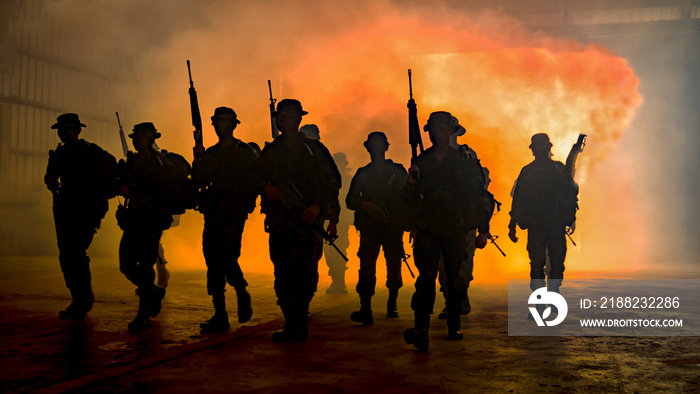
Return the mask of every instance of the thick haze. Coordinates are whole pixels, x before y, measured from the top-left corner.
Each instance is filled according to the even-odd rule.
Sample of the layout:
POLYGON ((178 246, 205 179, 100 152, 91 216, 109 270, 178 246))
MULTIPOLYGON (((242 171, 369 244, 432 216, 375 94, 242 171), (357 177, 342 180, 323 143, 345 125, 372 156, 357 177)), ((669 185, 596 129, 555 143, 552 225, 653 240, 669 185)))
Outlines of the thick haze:
MULTIPOLYGON (((413 70, 413 90, 422 127, 431 111, 448 110, 458 117, 468 133, 459 140, 472 146, 491 173, 491 190, 504 205, 491 224, 509 258, 505 259, 491 246, 477 253, 476 279, 489 280, 500 274, 527 276, 526 233, 519 232, 521 242, 514 245, 507 238, 509 192, 520 169, 532 160, 528 138, 535 132, 548 132, 554 144, 554 159, 564 161, 579 132, 588 133, 588 145, 579 160, 577 179, 581 187, 578 229, 574 237, 579 246, 571 246, 566 268, 573 270, 631 270, 649 267, 651 250, 660 246, 647 241, 675 234, 660 233, 650 224, 660 196, 637 194, 640 168, 637 164, 647 153, 620 144, 628 139, 629 127, 643 101, 639 91, 640 81, 627 61, 602 46, 588 45, 529 32, 516 21, 492 11, 476 15, 438 5, 405 7, 390 1, 341 1, 181 2, 106 2, 113 8, 123 3, 123 13, 110 14, 104 28, 117 32, 113 39, 144 49, 137 65, 135 98, 141 113, 121 115, 126 129, 139 122, 152 121, 163 135, 158 145, 191 158, 192 141, 186 60, 190 60, 204 125, 204 145, 212 145, 217 139, 208 120, 216 106, 232 106, 241 121, 234 136, 261 145, 270 140, 267 80, 271 79, 275 98, 298 98, 309 113, 302 122, 318 124, 323 141, 332 152, 345 151, 353 171, 370 160, 362 145, 368 133, 377 129, 387 133, 391 145, 387 156, 409 167, 410 153, 407 136, 408 67, 413 70)), ((196 211, 182 216, 182 225, 165 233, 164 244, 173 268, 204 268, 201 252, 202 218, 196 211)), ((256 212, 246 226, 241 260, 244 271, 271 271, 261 216, 256 212)), ((55 12, 79 12, 79 1, 55 1, 55 12)), ((353 227, 349 255, 353 259, 359 245, 353 227)), ((356 271, 358 264, 355 257, 348 272, 356 271)), ((424 146, 430 146, 427 134, 423 133, 424 146)))

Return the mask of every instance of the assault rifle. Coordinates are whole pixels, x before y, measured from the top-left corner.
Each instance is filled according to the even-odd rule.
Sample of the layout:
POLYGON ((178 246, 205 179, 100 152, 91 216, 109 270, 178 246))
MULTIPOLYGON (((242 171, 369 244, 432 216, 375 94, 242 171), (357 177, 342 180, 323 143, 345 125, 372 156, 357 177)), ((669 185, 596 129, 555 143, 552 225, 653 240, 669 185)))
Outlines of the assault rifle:
POLYGON ((125 136, 120 120, 118 112, 116 112, 117 122, 118 120, 120 138, 123 151, 124 157, 126 157, 129 151, 125 136))
MULTIPOLYGON (((195 146, 203 146, 202 125, 201 115, 200 113, 197 96, 197 93, 194 87, 193 82, 191 75, 190 61, 187 59, 187 64, 189 77, 189 81, 190 85, 189 90, 192 124, 194 128, 193 135, 195 143, 195 146)), ((199 159, 199 157, 195 157, 195 161, 199 159)))
POLYGON ((420 149, 420 153, 423 153, 423 147, 417 115, 417 107, 413 98, 412 87, 412 73, 411 69, 408 69, 409 87, 409 100, 407 104, 408 110, 409 136, 409 140, 412 150, 411 162, 414 162, 418 155, 418 148, 420 149))
POLYGON ((275 105, 276 99, 273 98, 271 86, 271 82, 272 81, 268 80, 268 84, 270 99, 269 109, 270 113, 271 125, 271 131, 272 137, 273 139, 280 135, 280 133, 277 127, 276 122, 276 118, 274 114, 275 110, 275 105))
MULTIPOLYGON (((308 208, 301 203, 302 195, 292 182, 288 181, 289 182, 282 182, 276 185, 280 192, 280 196, 282 204, 288 211, 292 211, 303 212, 308 208)), ((339 237, 335 236, 331 236, 323 227, 321 223, 314 221, 310 226, 312 230, 316 232, 330 245, 337 251, 346 262, 350 261, 345 254, 333 243, 339 237)))

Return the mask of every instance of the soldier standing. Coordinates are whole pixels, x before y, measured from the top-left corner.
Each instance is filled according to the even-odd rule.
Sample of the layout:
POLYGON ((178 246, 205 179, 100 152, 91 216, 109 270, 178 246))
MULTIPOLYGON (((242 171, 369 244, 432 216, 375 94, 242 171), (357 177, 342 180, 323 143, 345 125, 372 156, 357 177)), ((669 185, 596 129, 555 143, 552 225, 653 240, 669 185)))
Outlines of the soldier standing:
MULTIPOLYGON (((347 269, 346 261, 329 246, 323 248, 326 250, 325 257, 332 283, 326 291, 327 294, 347 294, 345 282, 345 272, 347 269)), ((339 198, 332 199, 329 209, 330 212, 329 221, 336 226, 338 233, 338 237, 334 243, 337 248, 345 253, 349 245, 348 231, 349 229, 349 222, 341 210, 339 198)), ((332 155, 339 184, 343 184, 342 180, 343 176, 349 177, 347 165, 347 159, 344 153, 340 152, 332 155), (340 162, 343 171, 342 175, 337 166, 340 162)), ((321 140, 320 131, 317 125, 313 124, 304 124, 299 129, 299 133, 304 135, 309 139, 319 141, 321 140)), ((347 188, 344 188, 339 194, 347 192, 347 188)))
MULTIPOLYGON (((325 245, 325 259, 329 269, 328 273, 332 281, 330 286, 326 291, 327 294, 348 294, 345 282, 345 272, 348 268, 345 260, 329 245, 325 245)), ((352 223, 352 217, 347 210, 341 210, 339 199, 332 201, 330 222, 337 223, 337 238, 334 243, 337 248, 345 254, 349 246, 349 235, 350 223, 352 223)), ((339 182, 344 186, 339 191, 339 196, 347 194, 349 181, 351 175, 346 156, 344 152, 339 152, 332 155, 334 161, 337 166, 340 178, 339 182)))
MULTIPOLYGON (((468 315, 471 311, 471 305, 469 299, 468 290, 473 277, 474 258, 476 249, 475 240, 476 242, 476 229, 471 229, 467 235, 467 251, 466 258, 462 266, 462 274, 464 278, 467 291, 465 295, 465 299, 462 305, 462 315, 468 315)), ((459 125, 457 133, 452 136, 450 140, 450 146, 459 149, 464 149, 468 155, 474 159, 481 166, 480 161, 475 151, 466 144, 462 145, 457 142, 457 138, 465 134, 466 130, 463 126, 459 125)), ((444 297, 446 288, 444 264, 444 260, 441 255, 440 262, 438 279, 444 297)), ((482 167, 481 172, 483 175, 484 187, 487 191, 490 182, 489 173, 487 167, 482 167)), ((441 319, 447 319, 447 301, 445 306, 438 316, 441 319)), ((459 123, 455 117, 455 122, 459 123)))
POLYGON ((129 331, 138 331, 151 327, 151 317, 156 317, 160 312, 162 300, 165 294, 165 289, 154 284, 155 275, 154 266, 158 257, 159 245, 163 230, 168 229, 172 223, 172 199, 177 191, 171 174, 174 164, 165 152, 155 150, 153 146, 155 140, 161 136, 152 123, 146 122, 135 125, 130 136, 137 153, 128 152, 126 161, 119 161, 119 179, 122 194, 126 197, 125 205, 119 207, 117 214, 118 224, 124 232, 119 246, 120 270, 137 288, 139 303, 137 315, 128 325, 129 331))
POLYGON ((247 283, 238 262, 241 251, 241 243, 244 226, 249 214, 254 210, 258 190, 252 170, 257 154, 250 145, 234 137, 233 132, 240 122, 234 110, 227 107, 218 107, 211 119, 219 141, 203 153, 200 160, 194 162, 192 178, 196 187, 200 189, 199 210, 204 216, 203 251, 207 266, 207 291, 212 297, 215 313, 213 317, 200 325, 202 332, 216 332, 225 330, 230 327, 225 301, 226 282, 235 289, 237 294, 238 322, 243 323, 249 321, 252 315, 251 297, 246 289, 247 283))
MULTIPOLYGON (((530 274, 531 278, 530 286, 532 290, 547 286, 549 291, 558 292, 563 279, 564 265, 567 247, 565 238, 568 227, 572 229, 576 214, 578 188, 573 179, 573 168, 569 168, 562 163, 551 159, 551 150, 552 144, 546 132, 532 135, 530 148, 535 159, 521 170, 514 186, 512 208, 510 213, 509 238, 517 243, 516 226, 528 230, 528 239, 527 248, 530 259, 531 270, 530 274), (549 256, 550 271, 547 284, 545 280, 545 265, 549 256)), ((582 149, 579 143, 572 148, 570 155, 578 155, 582 149)))
POLYGON ((355 228, 360 231, 360 244, 358 254, 360 261, 359 278, 356 290, 360 297, 361 309, 352 313, 351 317, 353 321, 367 325, 374 323, 371 306, 371 299, 375 292, 376 280, 376 264, 380 249, 383 248, 387 267, 387 276, 386 285, 390 291, 387 306, 387 317, 394 318, 398 317, 397 302, 398 291, 402 286, 401 265, 404 254, 403 241, 403 233, 406 226, 406 210, 400 194, 401 188, 405 186, 407 178, 407 171, 402 165, 385 158, 389 145, 387 137, 383 132, 376 131, 369 134, 364 144, 371 158, 371 162, 358 170, 352 180, 346 199, 348 209, 355 211, 355 228))
POLYGON ((86 252, 108 209, 108 199, 116 196, 116 159, 97 145, 79 138, 82 128, 86 127, 75 113, 66 113, 58 116, 57 121, 51 128, 57 130, 61 142, 56 149, 49 152, 49 159, 44 181, 47 187, 53 194, 53 209, 59 254, 59 260, 66 284, 71 293, 72 303, 63 311, 59 312, 59 319, 82 319, 92 309, 94 298, 91 285, 90 260, 86 252))
POLYGON ((459 340, 463 338, 461 327, 461 308, 466 295, 466 287, 460 268, 466 257, 466 238, 470 229, 477 228, 478 234, 475 243, 477 248, 483 248, 486 244, 489 228, 488 207, 482 177, 474 159, 463 150, 450 147, 450 138, 459 128, 449 112, 432 112, 424 130, 429 132, 433 146, 419 156, 409 171, 408 181, 403 193, 404 200, 415 215, 414 257, 419 274, 415 284, 416 291, 413 296, 411 304, 415 318, 415 327, 404 331, 404 340, 422 351, 427 350, 429 342, 428 335, 430 319, 435 299, 435 285, 440 254, 444 257, 446 284, 448 340, 459 340))
MULTIPOLYGON (((274 265, 275 289, 279 305, 285 317, 285 327, 272 335, 275 342, 304 342, 308 337, 307 321, 309 304, 315 293, 318 281, 318 262, 321 256, 323 242, 319 231, 323 231, 322 222, 330 215, 328 211, 332 200, 337 198, 339 187, 337 169, 329 152, 320 141, 311 140, 298 132, 302 117, 308 113, 303 110, 300 102, 293 99, 285 99, 280 101, 274 114, 277 126, 281 134, 265 147, 256 165, 256 172, 264 185, 262 197, 262 211, 266 214, 265 229, 269 234, 270 256, 274 265)), ((331 222, 327 231, 334 236, 337 231, 336 224, 331 222)))

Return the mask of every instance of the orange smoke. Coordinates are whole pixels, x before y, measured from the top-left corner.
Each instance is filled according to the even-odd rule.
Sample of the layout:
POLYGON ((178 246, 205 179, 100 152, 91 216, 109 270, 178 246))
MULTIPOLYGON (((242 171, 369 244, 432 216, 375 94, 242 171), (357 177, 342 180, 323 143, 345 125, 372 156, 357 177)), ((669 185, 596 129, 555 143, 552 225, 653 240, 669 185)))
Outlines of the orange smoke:
MULTIPOLYGON (((478 280, 494 280, 509 277, 527 277, 526 232, 519 231, 520 243, 512 244, 506 237, 511 188, 521 168, 531 161, 528 138, 535 132, 547 132, 554 143, 554 158, 563 161, 579 132, 588 134, 588 144, 578 163, 577 180, 581 186, 578 229, 574 237, 579 246, 571 247, 566 266, 571 270, 632 269, 639 261, 645 234, 641 223, 635 223, 635 201, 626 194, 625 177, 610 178, 609 167, 625 170, 615 158, 616 146, 642 100, 637 88, 639 82, 626 61, 601 48, 531 34, 511 20, 489 14, 473 18, 444 9, 401 9, 389 2, 367 2, 330 8, 320 1, 293 8, 281 4, 256 6, 230 5, 231 10, 212 10, 212 23, 205 31, 185 33, 177 42, 148 58, 153 67, 166 67, 151 82, 156 105, 148 116, 165 131, 162 146, 192 156, 185 59, 191 59, 203 119, 208 119, 216 106, 233 106, 242 122, 234 135, 261 145, 270 139, 266 80, 272 79, 274 96, 298 98, 309 113, 303 122, 318 124, 323 141, 332 152, 345 151, 353 171, 370 159, 361 144, 369 132, 379 129, 387 134, 391 145, 387 156, 408 167, 410 159, 407 132, 408 67, 413 69, 413 90, 422 124, 435 109, 451 111, 468 131, 459 141, 474 148, 491 172, 491 190, 503 204, 502 211, 493 218, 492 227, 508 257, 503 259, 492 245, 477 253, 475 276, 478 280), (238 15, 244 23, 230 24, 213 15, 238 15), (637 251, 640 255, 623 254, 622 247, 637 251), (324 23, 313 25, 322 11, 324 23), (272 26, 254 21, 276 21, 272 26), (606 161, 607 169, 595 165, 606 161)), ((196 212, 184 215, 181 227, 169 231, 164 241, 174 267, 204 268, 201 252, 201 219, 196 212)), ((271 271, 262 219, 256 211, 247 224, 241 261, 244 271, 271 271)), ((357 272, 357 236, 351 227, 350 271, 357 272)), ((216 138, 205 120, 205 145, 213 144, 216 138)), ((425 147, 431 146, 427 134, 423 133, 425 147)))

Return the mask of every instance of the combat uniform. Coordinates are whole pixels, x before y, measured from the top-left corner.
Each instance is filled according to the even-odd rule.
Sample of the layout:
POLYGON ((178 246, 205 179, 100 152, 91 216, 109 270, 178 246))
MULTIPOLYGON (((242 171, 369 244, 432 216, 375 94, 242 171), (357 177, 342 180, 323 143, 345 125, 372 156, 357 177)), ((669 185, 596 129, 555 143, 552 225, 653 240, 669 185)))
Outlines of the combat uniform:
POLYGON ((371 297, 375 294, 376 278, 376 264, 380 249, 383 248, 387 267, 387 276, 386 285, 390 292, 387 310, 389 317, 397 317, 396 306, 396 297, 403 284, 401 274, 401 265, 404 254, 403 241, 403 233, 407 227, 406 218, 406 207, 401 198, 401 190, 406 183, 407 173, 403 166, 387 158, 381 170, 372 162, 358 170, 352 180, 346 199, 347 208, 355 211, 355 228, 360 231, 360 244, 358 254, 360 261, 359 278, 356 290, 361 300, 361 311, 368 311, 371 316, 371 297), (382 213, 380 220, 376 220, 361 208, 363 202, 375 203, 381 207, 382 213))
MULTIPOLYGON (((108 199, 116 195, 116 158, 95 144, 80 139, 66 144, 59 144, 55 150, 50 151, 48 164, 44 180, 47 186, 53 193, 53 211, 59 251, 59 260, 66 284, 72 295, 72 304, 64 311, 60 313, 59 317, 79 319, 92 309, 93 297, 89 264, 90 260, 87 254, 87 250, 108 209, 108 199)), ((64 122, 75 118, 77 129, 80 129, 80 123, 76 114, 66 114, 59 116, 57 124, 51 128, 57 128, 64 122)))
MULTIPOLYGON (((294 200, 292 193, 301 198, 298 205, 285 207, 282 200, 273 202, 263 192, 262 197, 262 211, 266 214, 265 229, 270 235, 269 240, 270 254, 274 267, 275 282, 274 286, 278 301, 286 320, 286 329, 308 333, 306 326, 309 305, 317 288, 318 278, 318 264, 322 251, 323 244, 322 237, 312 227, 321 228, 325 218, 323 208, 330 207, 331 202, 337 197, 340 186, 336 167, 330 154, 324 145, 318 141, 311 140, 302 134, 298 134, 296 142, 293 146, 286 146, 281 135, 264 148, 255 166, 257 175, 261 182, 272 185, 280 189, 286 204, 294 200), (314 204, 323 209, 311 227, 301 220, 302 210, 314 204)), ((295 339, 300 341, 305 340, 303 336, 295 339)))
MULTIPOLYGON (((137 316, 129 327, 132 331, 150 327, 150 318, 158 315, 161 308, 161 301, 165 294, 165 289, 154 284, 155 276, 154 266, 159 255, 159 245, 163 230, 170 228, 172 221, 173 208, 172 204, 177 193, 177 187, 174 177, 174 163, 165 152, 154 150, 150 155, 145 157, 129 152, 126 161, 120 160, 118 167, 120 184, 127 197, 126 204, 119 207, 117 211, 117 221, 123 232, 119 248, 120 271, 136 286, 140 301, 137 316)), ((144 129, 155 132, 155 127, 150 123, 135 125, 134 132, 130 137, 144 129)))
POLYGON ((258 188, 252 171, 257 155, 251 146, 235 138, 230 146, 223 146, 219 143, 207 149, 200 160, 194 163, 192 177, 195 186, 201 189, 199 204, 199 210, 204 216, 205 223, 202 240, 203 251, 207 266, 207 293, 212 296, 216 313, 227 318, 224 297, 226 282, 236 290, 238 297, 238 313, 240 322, 248 321, 252 314, 249 295, 246 290, 247 284, 238 262, 240 256, 242 236, 246 220, 255 207, 258 188))
POLYGON ((438 161, 433 148, 429 148, 416 159, 415 165, 420 168, 420 176, 414 185, 407 185, 403 192, 404 201, 415 214, 415 222, 416 234, 414 242, 414 257, 419 274, 415 284, 416 291, 413 296, 411 306, 415 313, 415 330, 427 333, 429 322, 435 299, 435 280, 437 276, 439 260, 441 253, 444 259, 446 282, 445 294, 447 307, 447 324, 451 331, 459 331, 461 324, 461 307, 466 295, 466 285, 461 267, 467 256, 467 235, 470 230, 476 228, 482 233, 487 233, 489 229, 488 199, 485 193, 482 175, 474 157, 470 157, 465 150, 449 147, 442 161, 438 161))
POLYGON ((530 286, 532 290, 548 285, 550 291, 558 291, 563 278, 564 264, 567 248, 565 234, 567 224, 558 211, 561 193, 568 187, 574 187, 573 179, 567 177, 564 164, 549 158, 535 160, 523 168, 518 176, 513 194, 513 198, 510 227, 514 229, 516 224, 523 229, 528 229, 528 239, 527 248, 531 262, 531 281, 530 286), (548 252, 550 266, 549 279, 549 285, 545 281, 545 266, 548 252))

